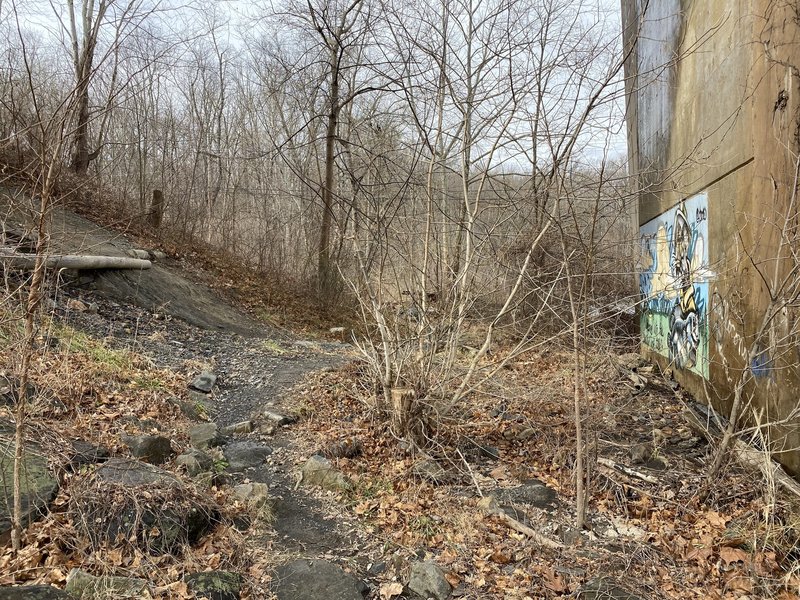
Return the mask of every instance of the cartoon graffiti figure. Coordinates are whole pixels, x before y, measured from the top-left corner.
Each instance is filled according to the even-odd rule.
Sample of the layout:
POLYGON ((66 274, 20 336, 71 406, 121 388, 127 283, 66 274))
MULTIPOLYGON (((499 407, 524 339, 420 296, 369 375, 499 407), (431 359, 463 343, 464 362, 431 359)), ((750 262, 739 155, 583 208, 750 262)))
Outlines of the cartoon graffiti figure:
POLYGON ((693 368, 697 363, 697 352, 700 340, 700 325, 692 274, 693 244, 693 233, 686 217, 685 207, 682 203, 676 212, 673 230, 673 240, 671 258, 673 285, 678 294, 669 321, 669 331, 668 346, 670 358, 678 368, 693 368))

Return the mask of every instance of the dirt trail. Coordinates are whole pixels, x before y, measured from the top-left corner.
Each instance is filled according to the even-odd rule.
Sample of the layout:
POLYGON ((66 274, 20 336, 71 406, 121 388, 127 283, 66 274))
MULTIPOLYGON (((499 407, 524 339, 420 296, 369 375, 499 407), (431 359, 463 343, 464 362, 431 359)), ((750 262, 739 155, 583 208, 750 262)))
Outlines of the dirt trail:
MULTIPOLYGON (((208 415, 221 427, 247 420, 264 408, 287 412, 287 392, 309 373, 343 364, 352 358, 352 348, 345 344, 296 339, 291 333, 261 324, 234 308, 208 286, 194 281, 177 260, 163 259, 144 271, 99 271, 62 274, 51 283, 57 287, 54 313, 79 331, 104 339, 108 345, 147 355, 156 366, 186 371, 188 365, 205 366, 217 375, 217 382, 208 398, 208 415)), ((304 488, 297 488, 298 465, 292 451, 292 428, 279 428, 271 435, 258 431, 234 436, 238 440, 246 440, 269 446, 274 451, 263 465, 244 474, 230 474, 232 484, 245 478, 269 484, 276 519, 271 532, 251 542, 268 547, 286 560, 297 558, 326 558, 349 563, 358 555, 364 569, 368 541, 355 524, 349 522, 304 488)), ((52 253, 124 256, 137 246, 125 236, 103 228, 69 211, 53 210, 51 248, 52 253)), ((5 229, 30 235, 34 229, 31 215, 11 190, 0 190, 0 222, 5 229)))

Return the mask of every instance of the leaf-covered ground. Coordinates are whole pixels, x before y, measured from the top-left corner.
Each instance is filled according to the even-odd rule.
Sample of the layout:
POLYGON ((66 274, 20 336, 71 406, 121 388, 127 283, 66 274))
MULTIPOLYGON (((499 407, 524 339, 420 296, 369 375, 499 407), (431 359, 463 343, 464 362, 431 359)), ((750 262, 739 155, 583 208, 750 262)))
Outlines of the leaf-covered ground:
POLYGON ((361 455, 337 460, 338 466, 356 482, 354 492, 339 501, 386 540, 385 559, 389 567, 382 576, 382 598, 396 597, 410 558, 428 556, 444 567, 456 593, 466 598, 565 598, 602 577, 643 598, 799 598, 796 544, 800 524, 794 503, 766 485, 761 476, 731 464, 713 485, 705 503, 698 500, 710 447, 705 438, 690 428, 683 415, 691 400, 644 366, 646 385, 642 391, 630 383, 631 358, 599 353, 589 368, 585 414, 590 460, 589 531, 575 531, 573 462, 575 450, 569 353, 556 350, 518 360, 480 392, 471 395, 454 411, 460 417, 440 420, 425 455, 404 451, 404 444, 393 438, 373 393, 356 363, 346 370, 319 375, 307 383, 297 395, 309 416, 297 429, 307 455, 351 438, 361 445, 361 455), (550 539, 564 543, 564 549, 549 549, 478 509, 481 498, 535 478, 559 493, 554 509, 518 507, 514 516, 550 539), (415 463, 433 458, 448 469, 446 482, 435 484, 411 474, 415 463), (468 449, 476 446, 499 451, 499 460, 493 460, 494 450, 476 458, 468 449))

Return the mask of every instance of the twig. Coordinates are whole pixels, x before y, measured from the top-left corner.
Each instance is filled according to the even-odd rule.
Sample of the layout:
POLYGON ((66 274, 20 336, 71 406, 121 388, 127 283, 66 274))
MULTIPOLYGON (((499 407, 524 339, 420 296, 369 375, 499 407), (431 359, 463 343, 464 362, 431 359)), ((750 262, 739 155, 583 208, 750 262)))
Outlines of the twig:
POLYGON ((596 460, 598 464, 622 473, 631 477, 639 479, 648 483, 655 484, 659 483, 658 479, 652 476, 637 471, 626 466, 606 458, 600 457, 596 460))
POLYGON ((480 487, 468 462, 463 455, 460 449, 456 451, 464 463, 470 476, 472 481, 476 488, 479 497, 483 498, 484 496, 480 487))
POLYGON ((478 501, 478 508, 485 514, 498 517, 501 520, 509 527, 525 535, 541 546, 552 549, 563 549, 564 545, 560 542, 551 539, 536 531, 510 516, 497 504, 497 500, 492 496, 487 496, 478 501))

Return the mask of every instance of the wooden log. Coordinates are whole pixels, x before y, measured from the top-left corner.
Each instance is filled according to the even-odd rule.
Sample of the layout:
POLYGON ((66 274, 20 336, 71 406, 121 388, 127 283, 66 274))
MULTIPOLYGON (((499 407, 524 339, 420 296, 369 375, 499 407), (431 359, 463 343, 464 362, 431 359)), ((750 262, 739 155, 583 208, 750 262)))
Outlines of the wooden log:
MULTIPOLYGON (((44 267, 50 269, 96 270, 107 269, 130 269, 141 270, 151 268, 152 264, 149 260, 145 260, 125 257, 84 255, 49 255, 44 258, 44 267)), ((29 270, 35 268, 36 260, 36 255, 21 254, 12 252, 0 252, 0 261, 11 267, 29 270)))

